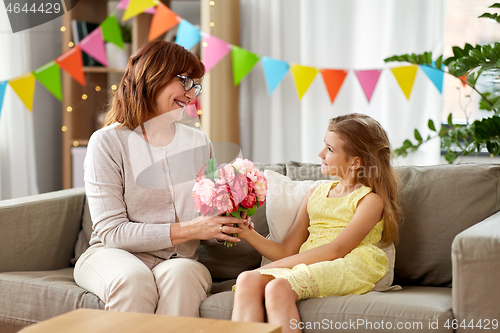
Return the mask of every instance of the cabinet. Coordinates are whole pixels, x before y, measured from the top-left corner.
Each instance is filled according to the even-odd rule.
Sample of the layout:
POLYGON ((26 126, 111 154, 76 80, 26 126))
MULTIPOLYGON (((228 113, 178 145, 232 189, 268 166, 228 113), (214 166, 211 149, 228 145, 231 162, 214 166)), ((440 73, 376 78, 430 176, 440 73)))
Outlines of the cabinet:
MULTIPOLYGON (((72 147, 86 146, 92 133, 99 128, 97 120, 98 115, 106 111, 111 98, 111 85, 118 84, 125 69, 120 68, 91 67, 83 67, 87 86, 83 87, 63 71, 62 78, 63 91, 62 112, 62 168, 63 188, 73 188, 72 172, 73 168, 72 147)), ((238 88, 233 86, 231 60, 229 55, 207 75, 202 83, 204 91, 201 96, 203 114, 201 119, 203 128, 209 137, 214 141, 239 143, 238 96, 238 88), (218 87, 216 90, 209 87, 218 87)), ((233 44, 239 45, 239 0, 200 0, 202 30, 210 34, 233 44), (218 25, 209 24, 213 21, 217 21, 218 25)), ((71 10, 63 16, 63 26, 67 27, 62 39, 62 52, 69 50, 72 41, 71 24, 72 20, 101 23, 108 15, 108 0, 79 0, 78 4, 71 10)), ((140 14, 132 19, 132 48, 133 52, 148 41, 148 36, 152 15, 148 14, 140 14)), ((161 0, 167 6, 176 1, 161 0)))

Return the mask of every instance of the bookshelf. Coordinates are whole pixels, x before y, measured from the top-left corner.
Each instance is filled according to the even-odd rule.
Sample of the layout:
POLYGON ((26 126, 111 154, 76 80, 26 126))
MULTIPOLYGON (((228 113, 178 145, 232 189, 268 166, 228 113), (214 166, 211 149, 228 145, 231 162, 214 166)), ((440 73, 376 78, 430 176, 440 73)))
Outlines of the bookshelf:
MULTIPOLYGON (((66 73, 62 71, 63 100, 62 105, 62 181, 64 189, 73 187, 74 183, 72 177, 73 169, 72 148, 86 146, 92 133, 99 128, 97 121, 97 116, 106 110, 111 96, 111 84, 118 84, 125 69, 121 68, 91 67, 84 67, 86 86, 82 87, 66 73), (86 99, 81 98, 85 93, 86 99), (96 87, 101 88, 97 92, 96 87)), ((204 132, 214 141, 239 143, 239 106, 238 87, 233 86, 231 58, 228 56, 206 75, 203 81, 203 91, 201 98, 203 113, 201 120, 204 132)), ((239 17, 239 1, 231 0, 216 0, 214 5, 209 5, 215 1, 204 0, 177 0, 178 1, 196 1, 200 3, 201 26, 202 30, 210 34, 233 44, 239 45, 240 22, 239 17), (209 23, 213 21, 217 22, 214 28, 209 23)), ((63 16, 63 24, 67 29, 62 38, 62 54, 70 49, 69 43, 73 41, 71 29, 71 20, 95 22, 100 23, 108 16, 108 0, 79 0, 78 4, 71 10, 63 16)), ((140 14, 132 19, 132 53, 148 41, 149 29, 153 15, 149 14, 140 14)), ((161 0, 166 5, 170 7, 176 0, 161 0)), ((158 38, 163 40, 163 35, 158 38)))

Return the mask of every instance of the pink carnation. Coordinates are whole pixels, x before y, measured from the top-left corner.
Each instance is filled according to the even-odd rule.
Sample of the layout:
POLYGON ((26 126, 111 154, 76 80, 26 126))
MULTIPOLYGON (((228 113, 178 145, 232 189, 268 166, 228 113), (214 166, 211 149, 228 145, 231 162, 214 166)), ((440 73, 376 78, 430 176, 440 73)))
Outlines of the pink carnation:
POLYGON ((234 203, 236 206, 243 201, 249 192, 248 190, 247 181, 247 177, 241 174, 237 174, 233 181, 234 182, 230 185, 230 189, 231 193, 234 203))
POLYGON ((254 190, 258 199, 260 204, 263 204, 267 195, 267 180, 262 173, 257 174, 257 179, 254 185, 254 190))
POLYGON ((258 170, 251 161, 247 160, 248 159, 237 158, 233 164, 234 167, 241 173, 247 176, 255 170, 259 171, 258 170))
POLYGON ((235 177, 235 171, 232 165, 228 164, 223 164, 225 165, 221 165, 218 169, 218 179, 216 179, 217 184, 226 184, 228 185, 232 183, 235 177))
POLYGON ((250 192, 240 204, 244 207, 249 209, 254 207, 256 204, 257 199, 255 194, 250 192))
POLYGON ((196 182, 198 182, 203 179, 205 178, 205 171, 207 164, 205 164, 198 172, 196 178, 195 177, 196 182))
POLYGON ((202 214, 203 215, 211 215, 214 211, 211 207, 205 204, 201 201, 199 196, 197 196, 195 192, 192 193, 193 197, 194 203, 196 210, 202 214))
POLYGON ((216 190, 212 199, 212 204, 213 208, 217 210, 220 213, 232 212, 236 210, 238 208, 234 206, 234 205, 229 192, 229 188, 230 187, 222 185, 224 186, 218 186, 216 190))
POLYGON ((215 184, 209 179, 202 179, 196 183, 193 188, 193 192, 198 196, 203 203, 207 205, 211 205, 212 203, 212 197, 214 194, 216 189, 215 188, 215 184))

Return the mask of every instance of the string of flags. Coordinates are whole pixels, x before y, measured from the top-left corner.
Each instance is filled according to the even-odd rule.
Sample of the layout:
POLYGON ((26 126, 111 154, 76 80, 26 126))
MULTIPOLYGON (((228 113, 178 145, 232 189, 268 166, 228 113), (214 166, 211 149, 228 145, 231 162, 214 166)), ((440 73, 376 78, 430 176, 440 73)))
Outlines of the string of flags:
MULTIPOLYGON (((263 70, 268 94, 271 95, 290 70, 292 74, 299 100, 301 100, 316 77, 320 73, 331 102, 334 102, 348 73, 346 69, 319 68, 295 64, 254 53, 203 32, 191 23, 179 16, 164 4, 153 0, 121 0, 117 8, 125 10, 122 20, 125 21, 142 13, 154 14, 150 27, 148 39, 152 41, 177 25, 176 43, 188 49, 202 42, 202 59, 208 72, 230 53, 232 58, 233 78, 234 85, 239 85, 260 60, 263 70)), ((61 69, 67 73, 82 86, 86 85, 83 63, 82 52, 86 53, 104 66, 108 65, 105 43, 112 43, 123 49, 124 44, 116 14, 112 13, 94 30, 73 47, 54 60, 29 73, 4 81, 0 81, 0 117, 7 84, 11 87, 27 108, 32 113, 36 79, 59 100, 62 100, 61 77, 61 69)), ((390 68, 392 73, 405 96, 409 100, 419 66, 441 94, 444 72, 434 66, 420 65, 409 65, 390 68)), ((353 70, 369 104, 383 69, 373 69, 371 70, 353 70)), ((464 86, 465 76, 461 78, 464 86)))

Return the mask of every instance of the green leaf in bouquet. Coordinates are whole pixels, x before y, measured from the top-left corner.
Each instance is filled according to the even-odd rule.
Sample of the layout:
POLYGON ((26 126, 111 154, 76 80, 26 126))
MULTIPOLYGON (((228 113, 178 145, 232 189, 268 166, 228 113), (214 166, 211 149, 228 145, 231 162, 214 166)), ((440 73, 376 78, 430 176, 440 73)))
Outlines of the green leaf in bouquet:
POLYGON ((240 214, 236 211, 231 213, 230 214, 230 215, 237 218, 241 218, 240 214))
POLYGON ((253 207, 249 209, 248 208, 247 215, 247 216, 251 216, 255 214, 257 209, 257 206, 255 206, 253 207))
POLYGON ((218 179, 218 167, 215 156, 208 161, 205 170, 205 178, 215 181, 215 179, 218 179))

